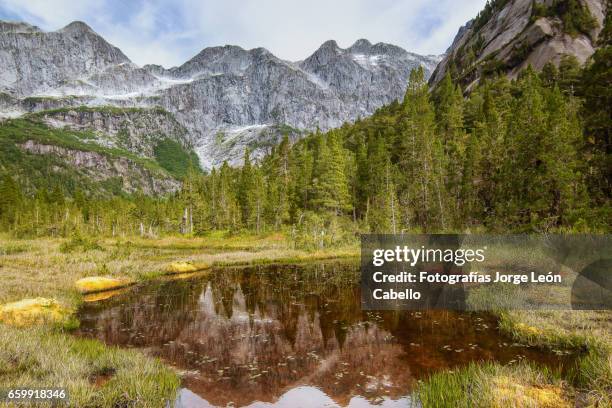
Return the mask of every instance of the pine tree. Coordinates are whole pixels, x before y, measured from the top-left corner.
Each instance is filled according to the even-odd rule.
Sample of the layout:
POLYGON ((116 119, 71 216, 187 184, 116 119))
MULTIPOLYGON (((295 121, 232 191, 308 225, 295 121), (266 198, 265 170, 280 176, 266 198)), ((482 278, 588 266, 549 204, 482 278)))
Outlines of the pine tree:
POLYGON ((290 214, 293 221, 296 222, 296 216, 300 210, 310 209, 310 206, 313 194, 313 188, 314 154, 305 142, 301 142, 294 146, 291 163, 292 163, 290 174, 291 184, 290 188, 291 198, 290 214))
POLYGON ((315 158, 313 173, 313 204, 315 208, 338 215, 351 209, 350 196, 346 171, 346 157, 347 153, 342 146, 339 135, 332 131, 325 137, 321 136, 317 142, 317 148, 315 158))
POLYGON ((253 191, 255 187, 254 182, 254 173, 250 158, 250 153, 247 148, 244 155, 244 160, 243 165, 240 171, 240 175, 237 193, 236 195, 240 209, 241 219, 242 226, 248 227, 253 217, 254 207, 253 197, 254 197, 253 191))
POLYGON ((465 146, 466 140, 463 121, 463 97, 460 88, 452 83, 451 78, 449 73, 447 73, 438 90, 437 118, 438 132, 441 138, 444 148, 444 162, 440 165, 445 168, 446 177, 445 184, 445 189, 449 198, 447 210, 454 219, 461 220, 459 210, 461 205, 462 171, 465 161, 465 146))
POLYGON ((417 226, 430 230, 446 227, 445 217, 447 216, 445 208, 443 164, 444 158, 443 146, 435 131, 435 118, 433 108, 429 100, 428 86, 424 79, 424 70, 420 67, 411 71, 408 88, 404 101, 404 116, 403 131, 399 140, 397 148, 399 154, 398 163, 398 169, 400 173, 400 183, 398 187, 402 193, 400 197, 401 206, 405 211, 403 218, 404 227, 411 228, 413 220, 417 226))
POLYGON ((267 191, 266 210, 265 208, 266 217, 275 229, 279 229, 281 225, 289 220, 290 208, 290 164, 289 160, 290 146, 288 137, 286 135, 279 145, 265 161, 261 167, 267 175, 267 180, 266 187, 267 191))
POLYGON ((20 210, 20 206, 23 200, 23 196, 20 188, 13 178, 8 175, 5 175, 0 184, 0 218, 5 226, 10 226, 16 222, 20 210))
POLYGON ((612 13, 608 12, 605 18, 604 26, 599 36, 598 43, 599 47, 588 62, 582 76, 580 92, 584 99, 582 114, 585 124, 585 157, 587 178, 590 196, 594 199, 597 207, 610 202, 612 194, 612 89, 610 85, 612 81, 612 23, 612 13))
POLYGON ((250 204, 252 208, 250 212, 250 218, 248 224, 250 228, 255 230, 259 234, 265 227, 264 219, 263 215, 264 215, 266 196, 266 188, 263 174, 260 167, 253 167, 252 180, 253 184, 249 199, 250 204))
POLYGON ((529 68, 522 73, 517 85, 520 96, 515 100, 513 110, 513 117, 509 125, 504 147, 504 165, 502 177, 503 186, 500 191, 503 195, 498 201, 498 214, 505 214, 505 221, 513 226, 524 225, 534 227, 544 220, 540 219, 543 210, 547 205, 542 191, 546 188, 542 183, 545 169, 542 160, 543 140, 546 122, 541 84, 534 70, 529 68))
POLYGON ((371 232, 386 233, 395 233, 398 231, 399 215, 395 183, 395 172, 392 166, 388 150, 382 137, 371 138, 371 140, 368 151, 369 163, 369 172, 370 176, 368 190, 368 216, 367 221, 371 232))
POLYGON ((547 198, 549 202, 548 217, 556 228, 568 224, 568 217, 572 210, 584 205, 584 197, 583 180, 580 171, 580 161, 577 152, 581 150, 581 131, 577 113, 577 103, 572 99, 564 98, 559 87, 555 87, 546 93, 546 110, 548 116, 546 126, 546 135, 543 141, 543 155, 542 159, 546 173, 542 182, 548 187, 547 198))

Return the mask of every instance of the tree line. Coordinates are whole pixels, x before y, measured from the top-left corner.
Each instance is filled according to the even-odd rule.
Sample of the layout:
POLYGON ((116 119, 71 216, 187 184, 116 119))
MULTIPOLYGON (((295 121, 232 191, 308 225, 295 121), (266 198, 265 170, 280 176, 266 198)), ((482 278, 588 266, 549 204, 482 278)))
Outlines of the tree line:
POLYGON ((165 233, 202 234, 217 230, 262 232, 284 230, 303 246, 322 247, 355 239, 358 232, 443 232, 476 231, 522 232, 537 231, 610 231, 610 68, 609 30, 605 29, 600 38, 604 43, 584 70, 572 58, 565 58, 558 68, 549 63, 539 74, 529 67, 512 81, 503 76, 485 80, 466 97, 448 74, 434 90, 429 90, 422 67, 412 71, 404 99, 381 108, 372 116, 324 133, 318 131, 292 144, 286 136, 267 156, 255 163, 247 150, 242 166, 236 169, 226 164, 207 173, 189 170, 178 193, 168 197, 151 197, 140 194, 99 198, 78 190, 67 196, 60 185, 50 191, 40 188, 33 196, 22 193, 18 182, 6 174, 0 183, 0 227, 17 235, 65 235, 75 231, 90 234, 114 235, 125 234, 156 235, 165 233))

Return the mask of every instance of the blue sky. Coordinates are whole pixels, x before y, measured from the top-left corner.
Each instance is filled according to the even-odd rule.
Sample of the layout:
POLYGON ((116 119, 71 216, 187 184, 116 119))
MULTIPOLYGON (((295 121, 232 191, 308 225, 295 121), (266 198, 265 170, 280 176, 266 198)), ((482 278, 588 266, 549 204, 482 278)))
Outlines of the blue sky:
POLYGON ((372 42, 388 42, 420 54, 440 54, 449 46, 459 27, 476 15, 487 0, 149 0, 0 0, 0 19, 21 20, 37 25, 45 30, 56 30, 75 20, 84 21, 138 64, 155 63, 168 67, 180 64, 199 52, 203 47, 231 44, 246 48, 265 47, 279 57, 294 61, 306 58, 326 40, 335 39, 341 47, 347 47, 360 38, 366 38, 372 42))

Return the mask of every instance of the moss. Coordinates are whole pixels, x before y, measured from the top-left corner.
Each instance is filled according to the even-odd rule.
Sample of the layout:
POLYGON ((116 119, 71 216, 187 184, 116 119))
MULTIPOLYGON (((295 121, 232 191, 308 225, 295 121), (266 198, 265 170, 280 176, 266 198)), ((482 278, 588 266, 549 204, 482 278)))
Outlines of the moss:
POLYGON ((200 264, 196 265, 190 262, 180 261, 178 262, 174 262, 170 264, 165 268, 168 273, 187 273, 194 272, 206 269, 211 266, 204 264, 200 264))
POLYGON ((133 284, 134 282, 132 280, 123 278, 124 279, 117 278, 101 277, 98 276, 94 277, 88 277, 80 279, 75 282, 75 287, 80 293, 85 294, 106 291, 122 288, 133 284))
POLYGON ((39 297, 37 298, 24 299, 16 302, 6 304, 0 307, 0 322, 14 326, 21 327, 47 323, 56 324, 61 324, 69 319, 71 311, 63 306, 53 299, 39 297))
POLYGON ((492 396, 492 407, 501 408, 510 406, 517 407, 562 408, 568 408, 572 406, 564 397, 562 388, 558 386, 548 385, 541 385, 521 384, 514 378, 502 375, 494 378, 491 382, 492 388, 491 392, 492 396))

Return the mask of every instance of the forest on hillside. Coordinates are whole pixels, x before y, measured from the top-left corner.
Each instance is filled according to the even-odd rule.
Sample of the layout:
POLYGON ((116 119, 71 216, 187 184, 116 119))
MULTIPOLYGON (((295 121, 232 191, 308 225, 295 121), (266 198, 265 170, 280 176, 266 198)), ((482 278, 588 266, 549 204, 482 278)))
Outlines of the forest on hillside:
POLYGON ((154 197, 142 194, 105 196, 92 194, 80 185, 70 189, 49 179, 48 186, 29 193, 10 173, 3 176, 0 185, 0 228, 17 236, 141 234, 154 236, 167 233, 205 234, 215 230, 264 232, 284 230, 302 247, 326 247, 355 239, 357 232, 518 232, 573 231, 609 232, 612 217, 610 148, 612 53, 610 25, 608 21, 600 37, 600 47, 584 69, 571 56, 564 59, 558 68, 549 63, 540 73, 528 68, 513 82, 500 75, 485 80, 467 96, 448 74, 434 90, 429 89, 422 69, 412 70, 404 99, 379 109, 373 116, 325 133, 316 132, 292 144, 287 137, 258 163, 251 161, 247 150, 242 167, 233 168, 226 164, 205 174, 193 165, 186 173, 180 191, 170 196, 154 197))

